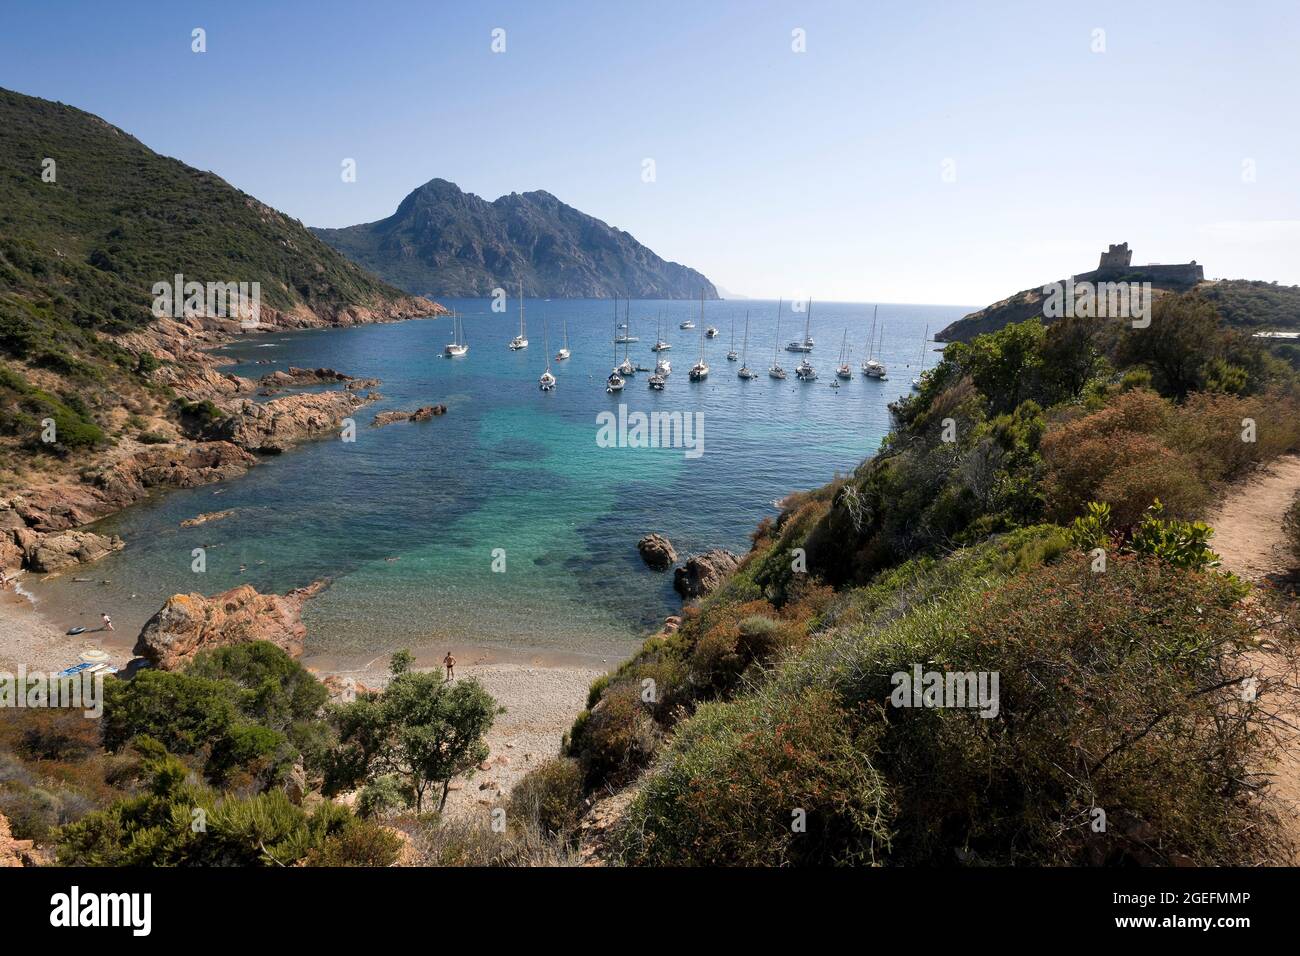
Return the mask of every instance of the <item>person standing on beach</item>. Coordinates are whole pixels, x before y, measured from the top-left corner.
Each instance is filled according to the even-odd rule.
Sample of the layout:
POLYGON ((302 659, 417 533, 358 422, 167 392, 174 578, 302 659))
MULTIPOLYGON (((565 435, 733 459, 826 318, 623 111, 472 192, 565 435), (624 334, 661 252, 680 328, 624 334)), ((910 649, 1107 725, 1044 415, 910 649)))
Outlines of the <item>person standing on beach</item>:
POLYGON ((456 661, 449 650, 443 660, 447 673, 446 680, 451 681, 454 677, 454 668, 456 661))
POLYGON ((114 630, 111 619, 106 612, 101 614, 104 629, 110 631, 114 630))

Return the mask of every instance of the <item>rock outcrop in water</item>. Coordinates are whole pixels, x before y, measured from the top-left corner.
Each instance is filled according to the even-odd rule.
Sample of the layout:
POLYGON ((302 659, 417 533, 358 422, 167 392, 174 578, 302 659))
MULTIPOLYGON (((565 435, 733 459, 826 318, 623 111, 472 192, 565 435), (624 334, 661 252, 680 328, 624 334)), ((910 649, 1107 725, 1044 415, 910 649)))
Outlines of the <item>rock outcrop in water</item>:
POLYGON ((677 553, 668 538, 658 533, 651 533, 646 535, 638 541, 637 548, 645 564, 655 570, 666 571, 677 561, 677 553))
POLYGON ((197 593, 175 595, 144 625, 132 652, 162 670, 174 670, 186 664, 201 650, 253 641, 269 641, 293 657, 301 656, 306 630, 300 618, 304 603, 324 588, 323 581, 285 595, 263 595, 248 585, 243 585, 209 598, 197 593))
POLYGON ((740 557, 723 549, 713 549, 705 553, 689 557, 683 567, 677 568, 674 574, 674 589, 686 600, 692 600, 709 594, 722 583, 739 565, 740 557))
POLYGON ((371 424, 375 427, 382 427, 389 424, 406 421, 413 422, 423 422, 446 413, 447 409, 445 405, 440 404, 432 406, 424 407, 411 412, 401 411, 390 411, 377 414, 371 424))

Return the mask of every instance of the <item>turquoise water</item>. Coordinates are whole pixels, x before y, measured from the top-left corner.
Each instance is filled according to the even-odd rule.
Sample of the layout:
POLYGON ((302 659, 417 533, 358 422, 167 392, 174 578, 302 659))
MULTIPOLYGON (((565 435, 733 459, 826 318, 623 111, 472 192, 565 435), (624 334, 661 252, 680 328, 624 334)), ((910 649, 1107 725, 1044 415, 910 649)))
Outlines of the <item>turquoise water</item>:
MULTIPOLYGON (((666 315, 673 370, 664 393, 649 390, 642 372, 617 396, 606 395, 603 382, 614 362, 612 305, 607 301, 527 300, 529 349, 511 353, 505 346, 518 327, 517 313, 497 314, 480 300, 444 300, 463 315, 470 353, 459 360, 441 357, 452 327, 445 319, 250 337, 221 350, 237 374, 257 377, 290 365, 334 368, 354 375, 381 378, 384 400, 360 411, 355 444, 332 439, 306 443, 231 482, 170 493, 99 523, 128 541, 126 550, 78 573, 97 583, 77 583, 69 576, 29 584, 44 608, 64 623, 83 623, 107 609, 124 635, 133 635, 169 594, 186 591, 214 593, 242 583, 279 593, 326 576, 334 582, 306 611, 312 654, 381 654, 398 647, 476 647, 617 659, 677 606, 670 575, 647 571, 636 554, 635 541, 650 530, 666 533, 681 554, 717 546, 743 551, 752 527, 789 491, 822 484, 875 451, 888 427, 887 403, 907 391, 919 361, 924 326, 933 332, 969 310, 959 307, 880 305, 889 381, 868 381, 858 372, 872 318, 869 304, 815 304, 811 324, 819 381, 801 384, 792 374, 800 356, 780 350, 787 381, 767 377, 775 338, 776 302, 707 302, 704 319, 723 333, 704 347, 712 372, 704 383, 689 383, 686 372, 699 355, 699 332, 677 329, 688 314, 698 322, 698 302, 632 302, 633 363, 652 368, 656 313, 666 315), (596 445, 597 415, 625 403, 630 410, 702 413, 703 455, 688 459, 681 449, 603 448, 596 445), (368 427, 375 412, 446 403, 449 414, 426 423, 368 427), (761 377, 742 382, 727 359, 733 317, 739 352, 746 310, 751 314, 749 363, 761 377), (566 321, 572 360, 550 364, 559 386, 549 394, 536 387, 548 353, 542 342, 545 316, 553 356, 566 321), (853 381, 830 388, 844 329, 855 346, 853 381), (234 508, 231 518, 187 530, 178 524, 200 513, 234 508), (191 571, 191 550, 207 548, 207 573, 191 571), (492 571, 495 549, 505 549, 505 572, 492 571)), ((781 343, 802 337, 803 319, 786 305, 780 332, 781 343)))

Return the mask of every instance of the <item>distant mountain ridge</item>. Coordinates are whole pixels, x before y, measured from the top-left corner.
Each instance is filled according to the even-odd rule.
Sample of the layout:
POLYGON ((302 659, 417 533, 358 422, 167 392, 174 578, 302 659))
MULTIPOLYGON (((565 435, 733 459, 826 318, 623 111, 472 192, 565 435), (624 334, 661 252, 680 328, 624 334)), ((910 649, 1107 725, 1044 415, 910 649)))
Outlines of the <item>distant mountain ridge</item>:
POLYGON ((604 298, 624 295, 639 298, 670 298, 719 297, 716 287, 698 271, 663 259, 626 232, 571 207, 545 191, 513 193, 489 202, 437 177, 411 192, 388 219, 336 229, 312 228, 314 234, 357 263, 396 286, 413 293, 447 296, 486 296, 499 287, 514 291, 522 281, 525 295, 564 298, 604 298))

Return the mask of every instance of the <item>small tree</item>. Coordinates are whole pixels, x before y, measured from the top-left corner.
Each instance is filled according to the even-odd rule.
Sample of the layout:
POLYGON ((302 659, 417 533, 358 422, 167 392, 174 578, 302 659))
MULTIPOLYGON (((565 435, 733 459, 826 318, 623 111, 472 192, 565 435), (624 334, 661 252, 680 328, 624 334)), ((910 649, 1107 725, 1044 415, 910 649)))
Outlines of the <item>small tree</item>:
POLYGON ((409 784, 417 812, 423 811, 424 799, 431 786, 441 785, 438 811, 444 808, 452 779, 473 770, 489 753, 484 739, 496 716, 504 711, 476 679, 446 683, 438 673, 396 670, 404 661, 394 659, 394 676, 381 696, 337 707, 332 714, 341 739, 327 776, 327 790, 335 791, 393 773, 409 784))
POLYGON ((399 674, 404 673, 410 670, 414 663, 414 657, 409 649, 403 649, 394 653, 390 659, 390 671, 394 674, 399 674))

